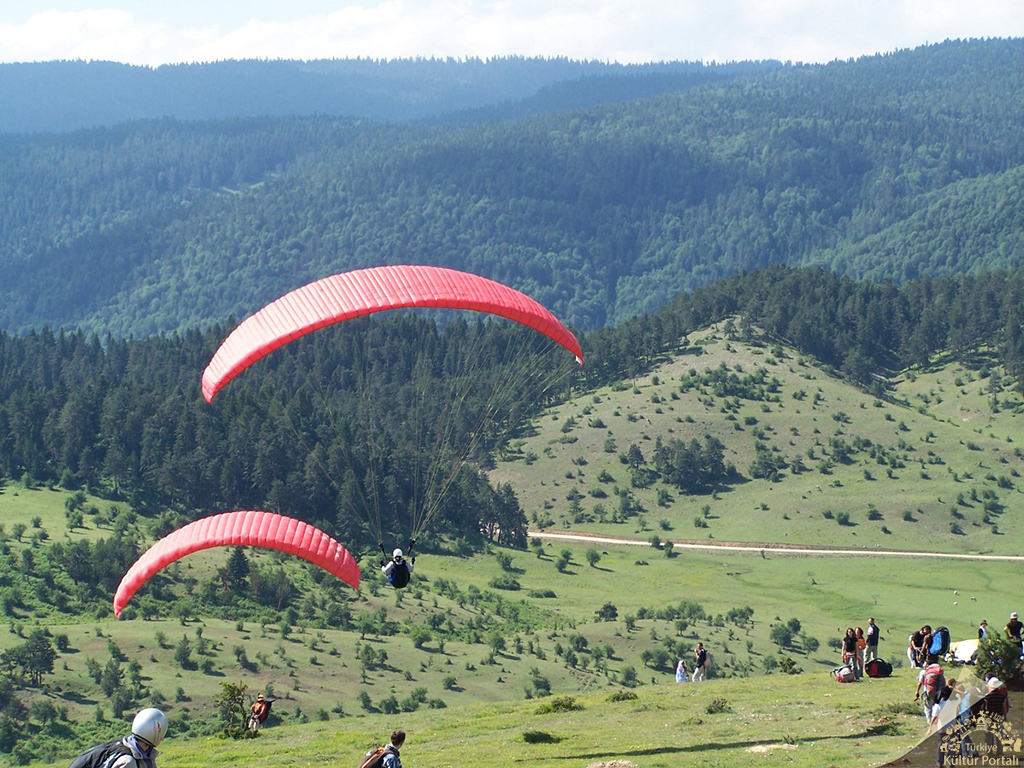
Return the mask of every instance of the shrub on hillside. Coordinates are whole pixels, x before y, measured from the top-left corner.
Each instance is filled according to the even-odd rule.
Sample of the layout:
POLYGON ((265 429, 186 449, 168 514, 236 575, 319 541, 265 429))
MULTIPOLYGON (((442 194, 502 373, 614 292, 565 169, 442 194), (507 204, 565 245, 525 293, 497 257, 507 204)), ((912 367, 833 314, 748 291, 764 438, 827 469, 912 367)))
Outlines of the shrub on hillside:
POLYGON ((1020 658, 1021 650, 1019 644, 1007 637, 991 633, 979 645, 976 667, 979 678, 986 680, 990 677, 995 676, 1012 687, 1019 687, 1024 681, 1024 669, 1020 658))

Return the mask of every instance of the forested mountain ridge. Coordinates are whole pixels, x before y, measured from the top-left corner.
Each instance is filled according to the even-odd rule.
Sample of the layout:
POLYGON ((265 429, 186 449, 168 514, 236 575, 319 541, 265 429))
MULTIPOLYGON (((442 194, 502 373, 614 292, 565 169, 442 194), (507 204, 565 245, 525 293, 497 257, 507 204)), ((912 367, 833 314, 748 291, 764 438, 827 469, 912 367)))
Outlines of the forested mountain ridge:
POLYGON ((0 117, 0 133, 64 132, 89 127, 110 126, 128 121, 169 117, 189 121, 248 117, 329 115, 387 121, 436 119, 448 113, 459 113, 459 121, 473 121, 575 106, 591 106, 685 87, 692 82, 781 66, 778 61, 719 64, 681 61, 625 65, 607 62, 509 56, 490 59, 416 58, 412 59, 238 60, 147 67, 100 61, 63 61, 0 64, 0 102, 6 106, 0 117))
POLYGON ((597 328, 655 310, 678 294, 734 273, 777 264, 815 265, 881 280, 1016 267, 1021 263, 1021 176, 1024 157, 1024 41, 961 41, 823 66, 789 66, 718 79, 669 94, 602 107, 482 124, 390 124, 319 117, 183 123, 167 119, 56 136, 0 138, 0 327, 18 332, 47 325, 128 336, 201 326, 249 314, 268 300, 308 280, 345 269, 388 263, 426 263, 468 269, 525 290, 580 330, 597 328))

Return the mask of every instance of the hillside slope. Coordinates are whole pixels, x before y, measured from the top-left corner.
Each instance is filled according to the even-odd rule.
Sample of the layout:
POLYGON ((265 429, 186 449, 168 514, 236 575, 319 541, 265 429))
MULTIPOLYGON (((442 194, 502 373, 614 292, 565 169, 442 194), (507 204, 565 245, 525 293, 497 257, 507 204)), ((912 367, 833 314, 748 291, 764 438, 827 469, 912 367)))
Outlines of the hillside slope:
POLYGON ((706 540, 951 552, 1018 554, 1024 523, 1020 501, 1024 412, 1019 394, 1003 389, 998 371, 984 364, 973 371, 953 364, 893 378, 885 401, 853 387, 784 346, 739 341, 737 334, 723 326, 690 336, 691 347, 645 376, 588 393, 551 410, 491 474, 492 481, 512 483, 534 527, 686 540, 706 540), (687 480, 701 474, 709 437, 720 444, 723 471, 703 487, 686 487, 687 480))

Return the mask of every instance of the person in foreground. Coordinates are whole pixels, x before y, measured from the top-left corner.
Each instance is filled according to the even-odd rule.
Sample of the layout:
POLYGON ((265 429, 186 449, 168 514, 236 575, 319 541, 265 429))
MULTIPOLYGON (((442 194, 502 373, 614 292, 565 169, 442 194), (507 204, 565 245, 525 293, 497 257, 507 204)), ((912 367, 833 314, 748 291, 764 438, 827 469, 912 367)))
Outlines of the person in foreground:
POLYGON ((404 745, 404 741, 406 736, 404 730, 394 730, 391 734, 389 743, 386 748, 385 754, 381 764, 382 768, 402 768, 399 750, 404 745))
POLYGON ((366 753, 359 764, 359 768, 402 768, 402 765, 399 752, 404 743, 406 736, 403 730, 394 730, 391 734, 389 743, 382 747, 378 747, 366 753))
POLYGON ((72 762, 70 768, 155 768, 158 752, 156 748, 167 733, 168 723, 166 716, 161 710, 154 708, 147 708, 138 712, 133 720, 131 734, 121 739, 100 744, 81 754, 72 762))

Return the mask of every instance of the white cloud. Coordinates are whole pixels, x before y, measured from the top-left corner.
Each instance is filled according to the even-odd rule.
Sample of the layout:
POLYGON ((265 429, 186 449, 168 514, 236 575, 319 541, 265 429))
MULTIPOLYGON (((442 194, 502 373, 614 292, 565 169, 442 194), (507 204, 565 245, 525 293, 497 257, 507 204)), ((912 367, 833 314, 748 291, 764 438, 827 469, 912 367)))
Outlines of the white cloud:
POLYGON ((417 56, 487 57, 504 55, 551 56, 619 61, 778 59, 806 61, 825 61, 914 46, 951 37, 1024 36, 1024 17, 1014 0, 828 0, 484 0, 298 0, 286 3, 179 0, 174 6, 155 0, 140 5, 128 0, 55 0, 64 8, 20 14, 0 8, 0 60, 31 61, 74 58, 103 59, 142 64, 245 58, 340 58, 358 56, 385 58, 417 56), (89 2, 103 3, 103 7, 89 8, 89 2))

